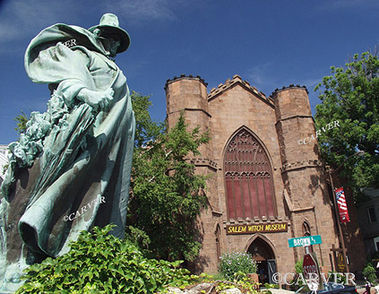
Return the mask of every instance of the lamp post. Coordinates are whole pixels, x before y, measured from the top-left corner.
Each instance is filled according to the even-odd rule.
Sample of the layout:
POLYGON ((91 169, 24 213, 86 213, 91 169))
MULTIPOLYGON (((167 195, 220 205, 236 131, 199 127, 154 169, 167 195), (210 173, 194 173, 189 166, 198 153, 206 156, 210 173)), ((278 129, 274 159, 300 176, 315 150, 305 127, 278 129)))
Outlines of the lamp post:
POLYGON ((334 208, 336 219, 340 242, 341 240, 342 251, 346 272, 349 272, 349 266, 347 262, 346 248, 342 231, 342 229, 338 215, 339 215, 337 208, 337 205, 335 195, 335 190, 334 183, 332 177, 332 173, 334 173, 338 171, 343 165, 343 163, 347 161, 350 157, 357 155, 361 156, 366 152, 362 151, 359 151, 354 154, 353 154, 346 158, 344 162, 336 169, 332 171, 331 168, 328 169, 329 179, 331 185, 332 191, 332 195, 334 208))

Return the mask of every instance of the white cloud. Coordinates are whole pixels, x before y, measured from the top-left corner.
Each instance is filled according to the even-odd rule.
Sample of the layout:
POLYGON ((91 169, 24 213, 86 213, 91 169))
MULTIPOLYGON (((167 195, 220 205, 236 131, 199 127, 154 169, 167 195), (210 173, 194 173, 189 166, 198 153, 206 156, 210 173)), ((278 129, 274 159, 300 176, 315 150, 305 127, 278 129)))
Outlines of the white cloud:
POLYGON ((323 76, 320 75, 319 77, 313 78, 302 80, 299 83, 299 84, 307 86, 309 92, 313 92, 313 91, 317 84, 321 82, 323 77, 323 76))
POLYGON ((58 22, 71 23, 71 22, 81 24, 96 14, 96 21, 100 18, 101 14, 107 12, 114 12, 120 17, 125 17, 130 22, 140 24, 158 21, 172 21, 177 19, 177 11, 183 9, 195 9, 208 0, 194 0, 190 1, 184 0, 118 0, 95 2, 88 0, 77 1, 73 0, 62 0, 53 2, 50 0, 8 0, 2 4, 0 12, 0 53, 8 52, 4 47, 11 47, 14 42, 30 39, 38 32, 44 28, 58 22))
POLYGON ((267 96, 268 95, 277 88, 281 88, 283 86, 289 86, 290 84, 301 85, 301 86, 305 85, 309 91, 311 93, 315 87, 322 79, 322 75, 318 76, 317 73, 306 79, 302 79, 302 77, 292 78, 293 74, 291 76, 287 76, 279 75, 274 62, 270 61, 265 63, 259 64, 253 67, 247 71, 246 77, 250 84, 254 86, 259 90, 264 92, 267 96))
POLYGON ((319 7, 322 9, 327 9, 325 10, 332 9, 338 9, 357 8, 366 8, 379 7, 379 2, 376 0, 328 0, 324 2, 322 2, 323 4, 319 7))
POLYGON ((129 19, 134 21, 139 20, 137 21, 144 20, 160 20, 162 19, 167 20, 171 20, 175 18, 175 15, 170 6, 167 0, 140 0, 136 1, 119 1, 116 5, 112 2, 112 6, 118 6, 124 15, 129 19))
POLYGON ((250 84, 254 86, 259 90, 263 92, 268 95, 276 88, 282 85, 285 85, 286 81, 284 81, 281 77, 276 74, 275 65, 273 61, 269 61, 261 64, 258 64, 249 69, 246 74, 246 77, 250 84))
POLYGON ((53 3, 48 0, 29 1, 27 0, 11 0, 4 3, 0 12, 0 47, 8 46, 13 42, 19 41, 34 34, 43 28, 56 23, 57 21, 75 13, 72 9, 68 9, 68 7, 75 7, 75 3, 74 0, 57 1, 53 3))
POLYGON ((275 82, 276 81, 272 78, 272 74, 270 74, 272 71, 273 62, 267 62, 265 63, 256 65, 248 71, 248 77, 254 85, 261 86, 272 86, 275 82))
POLYGON ((155 0, 118 0, 107 2, 106 7, 109 11, 114 11, 118 15, 124 17, 129 21, 138 24, 157 21, 172 21, 178 19, 177 14, 178 10, 185 9, 195 9, 206 2, 207 0, 155 0))

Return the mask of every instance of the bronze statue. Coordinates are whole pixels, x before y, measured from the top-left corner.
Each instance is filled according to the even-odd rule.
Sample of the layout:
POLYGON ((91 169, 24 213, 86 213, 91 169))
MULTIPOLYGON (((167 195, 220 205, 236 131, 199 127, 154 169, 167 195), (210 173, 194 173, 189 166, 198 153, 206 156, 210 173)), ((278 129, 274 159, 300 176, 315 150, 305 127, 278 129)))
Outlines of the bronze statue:
POLYGON ((81 230, 88 230, 95 225, 102 226, 110 223, 117 224, 112 233, 122 239, 124 233, 129 189, 130 175, 134 138, 135 120, 125 76, 112 59, 128 48, 130 41, 128 33, 119 27, 118 18, 113 14, 107 13, 102 16, 99 25, 86 29, 77 26, 62 24, 56 24, 41 31, 30 43, 25 54, 25 70, 34 83, 48 83, 51 94, 47 111, 43 114, 35 112, 32 113, 25 132, 18 141, 9 145, 11 155, 7 174, 2 185, 3 198, 0 207, 0 268, 4 268, 6 272, 0 272, 5 277, 3 288, 16 288, 21 270, 28 264, 42 260, 48 256, 55 257, 69 251, 69 241, 76 240, 81 230))

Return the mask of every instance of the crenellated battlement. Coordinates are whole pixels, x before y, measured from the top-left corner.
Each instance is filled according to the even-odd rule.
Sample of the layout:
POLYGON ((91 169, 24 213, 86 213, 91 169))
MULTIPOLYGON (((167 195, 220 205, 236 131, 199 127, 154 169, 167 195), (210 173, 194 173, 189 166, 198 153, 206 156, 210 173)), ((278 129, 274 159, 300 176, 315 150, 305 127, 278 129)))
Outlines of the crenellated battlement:
POLYGON ((198 75, 197 76, 181 74, 179 77, 175 76, 171 79, 168 79, 165 84, 164 89, 166 90, 168 85, 171 83, 182 80, 197 80, 203 83, 206 88, 208 85, 209 84, 205 82, 205 80, 198 75))
POLYGON ((279 92, 283 91, 284 90, 300 88, 302 88, 306 90, 307 94, 309 94, 309 92, 306 86, 304 84, 303 86, 291 84, 288 86, 284 86, 280 89, 276 88, 271 94, 269 97, 271 98, 275 98, 279 92))

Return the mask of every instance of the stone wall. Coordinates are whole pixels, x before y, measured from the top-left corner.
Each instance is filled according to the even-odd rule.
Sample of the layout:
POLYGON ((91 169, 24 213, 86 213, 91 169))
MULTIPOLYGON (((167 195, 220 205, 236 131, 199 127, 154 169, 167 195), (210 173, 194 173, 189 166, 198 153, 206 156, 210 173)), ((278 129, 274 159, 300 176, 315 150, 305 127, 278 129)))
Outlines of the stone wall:
POLYGON ((168 126, 173 127, 182 111, 191 130, 197 126, 209 132, 211 139, 209 143, 201 148, 201 157, 192 159, 197 167, 197 172, 209 176, 206 193, 210 204, 207 210, 203 211, 199 219, 199 226, 202 233, 202 248, 199 260, 201 265, 199 270, 216 273, 218 262, 217 252, 248 251, 250 244, 257 238, 261 238, 274 251, 278 272, 293 272, 296 261, 304 255, 304 248, 289 249, 287 238, 304 236, 304 222, 309 226, 311 235, 321 235, 323 243, 312 247, 325 271, 331 269, 330 254, 333 243, 338 248, 338 235, 333 216, 332 206, 323 166, 320 160, 316 139, 306 144, 299 144, 299 140, 315 134, 315 129, 306 88, 294 85, 276 91, 268 97, 237 75, 207 93, 206 83, 200 77, 182 76, 167 81, 166 85, 168 126), (248 130, 260 144, 268 156, 271 165, 277 214, 275 217, 246 218, 228 219, 224 174, 224 159, 225 149, 231 138, 242 128, 248 130), (226 226, 236 224, 264 224, 286 222, 288 226, 288 232, 246 234, 242 235, 226 235, 226 226), (217 228, 221 229, 218 243, 216 242, 217 228))

